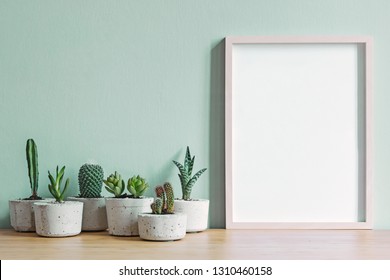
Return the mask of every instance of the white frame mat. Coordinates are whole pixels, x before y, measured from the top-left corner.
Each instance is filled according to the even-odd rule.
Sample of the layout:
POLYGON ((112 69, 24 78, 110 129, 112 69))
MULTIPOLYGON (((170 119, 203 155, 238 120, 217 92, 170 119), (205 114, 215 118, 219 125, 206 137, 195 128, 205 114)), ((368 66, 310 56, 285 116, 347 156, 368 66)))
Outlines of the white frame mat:
POLYGON ((226 229, 372 229, 371 180, 371 134, 371 64, 372 40, 368 37, 239 37, 225 38, 226 135, 226 229))

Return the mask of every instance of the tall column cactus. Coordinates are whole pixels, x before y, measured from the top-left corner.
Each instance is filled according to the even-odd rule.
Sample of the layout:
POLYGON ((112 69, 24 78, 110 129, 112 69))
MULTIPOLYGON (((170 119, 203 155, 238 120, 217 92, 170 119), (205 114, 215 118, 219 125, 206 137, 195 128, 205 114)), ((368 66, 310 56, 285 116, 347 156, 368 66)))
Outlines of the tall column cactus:
POLYGON ((173 189, 170 183, 166 182, 163 186, 157 186, 155 189, 156 194, 157 198, 155 200, 151 205, 152 210, 153 214, 173 214, 174 212, 174 196, 173 189))
POLYGON ((38 165, 38 156, 37 147, 33 139, 28 139, 26 145, 26 156, 28 167, 28 173, 32 195, 28 198, 34 200, 42 199, 38 196, 37 192, 38 190, 38 180, 39 176, 38 165))

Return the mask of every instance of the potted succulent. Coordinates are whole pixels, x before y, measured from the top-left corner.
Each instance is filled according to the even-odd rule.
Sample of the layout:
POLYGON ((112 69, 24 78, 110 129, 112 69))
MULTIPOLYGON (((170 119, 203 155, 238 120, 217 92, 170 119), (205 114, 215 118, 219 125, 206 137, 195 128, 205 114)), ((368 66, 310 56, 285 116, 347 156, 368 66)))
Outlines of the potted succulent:
POLYGON ((38 154, 37 147, 33 139, 28 139, 26 145, 26 156, 28 167, 28 173, 31 191, 31 196, 27 198, 22 199, 10 200, 9 203, 10 216, 11 226, 17 231, 35 231, 35 224, 33 208, 33 203, 37 201, 44 200, 37 194, 38 188, 38 181, 39 177, 38 164, 38 154))
POLYGON ((96 164, 86 163, 80 167, 78 175, 78 179, 80 194, 76 197, 69 197, 68 200, 75 201, 80 201, 84 203, 83 211, 82 226, 82 231, 99 231, 106 230, 108 226, 107 223, 107 218, 105 202, 105 198, 101 196, 103 181, 104 176, 103 169, 100 165, 96 164))
POLYGON ((139 236, 138 227, 138 214, 148 211, 151 203, 153 202, 153 198, 144 197, 143 195, 149 186, 145 179, 139 176, 133 176, 128 181, 127 188, 131 195, 124 194, 125 187, 125 183, 120 174, 115 171, 115 173, 110 175, 104 182, 106 185, 106 190, 115 196, 112 198, 106 198, 106 205, 108 225, 108 230, 111 235, 122 236, 139 236))
POLYGON ((203 168, 197 172, 192 177, 192 172, 195 160, 195 156, 191 157, 190 150, 188 146, 187 147, 183 165, 176 161, 172 161, 178 168, 180 173, 178 175, 180 180, 182 192, 182 199, 176 199, 175 202, 176 208, 176 212, 181 212, 187 214, 187 232, 199 232, 205 230, 208 226, 209 204, 209 200, 205 199, 192 199, 191 196, 192 189, 194 185, 198 179, 208 168, 203 168))
POLYGON ((55 201, 41 202, 37 202, 33 204, 36 224, 36 233, 41 236, 52 237, 58 237, 73 236, 78 234, 81 232, 83 205, 83 203, 78 201, 64 201, 64 196, 69 184, 69 177, 66 181, 64 187, 61 191, 61 185, 64 177, 65 167, 64 165, 59 172, 57 165, 56 172, 56 179, 48 171, 48 176, 50 181, 49 190, 55 199, 55 201))
POLYGON ((154 241, 169 241, 182 239, 186 233, 187 216, 183 213, 175 213, 175 203, 173 190, 170 183, 166 183, 162 186, 156 186, 155 191, 157 196, 155 200, 151 205, 152 213, 142 213, 138 215, 139 234, 142 239, 154 241))

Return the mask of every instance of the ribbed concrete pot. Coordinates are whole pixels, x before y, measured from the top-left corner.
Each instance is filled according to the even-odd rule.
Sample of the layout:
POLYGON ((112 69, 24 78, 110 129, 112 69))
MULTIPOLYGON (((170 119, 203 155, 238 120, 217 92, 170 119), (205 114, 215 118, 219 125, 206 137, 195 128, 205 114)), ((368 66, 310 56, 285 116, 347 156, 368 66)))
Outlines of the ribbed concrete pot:
POLYGON ((36 228, 36 233, 41 236, 50 237, 60 237, 73 236, 79 234, 81 231, 82 221, 83 203, 76 201, 66 201, 62 203, 52 202, 37 202, 33 204, 34 209, 36 228))
POLYGON ((151 214, 146 213, 142 214, 139 214, 138 220, 139 232, 140 238, 147 240, 156 241, 170 241, 182 239, 186 234, 186 226, 187 218, 186 214, 181 213, 169 214, 151 214))
POLYGON ((68 197, 68 201, 81 201, 84 205, 83 209, 82 226, 82 231, 102 231, 108 228, 106 208, 105 201, 105 197, 97 198, 90 198, 72 197, 68 197))
POLYGON ((109 234, 117 236, 139 236, 138 225, 138 214, 143 213, 150 212, 151 209, 150 206, 153 201, 153 198, 148 198, 144 197, 139 199, 133 198, 106 198, 106 206, 108 226, 109 234))
POLYGON ((10 200, 9 203, 10 219, 11 225, 16 231, 23 232, 35 232, 35 220, 33 206, 34 202, 53 201, 54 199, 30 200, 19 199, 15 200, 10 200))
POLYGON ((193 232, 200 232, 206 230, 208 227, 209 205, 209 200, 204 199, 194 200, 181 200, 177 199, 175 202, 175 213, 185 213, 187 216, 187 223, 186 230, 188 233, 193 232))

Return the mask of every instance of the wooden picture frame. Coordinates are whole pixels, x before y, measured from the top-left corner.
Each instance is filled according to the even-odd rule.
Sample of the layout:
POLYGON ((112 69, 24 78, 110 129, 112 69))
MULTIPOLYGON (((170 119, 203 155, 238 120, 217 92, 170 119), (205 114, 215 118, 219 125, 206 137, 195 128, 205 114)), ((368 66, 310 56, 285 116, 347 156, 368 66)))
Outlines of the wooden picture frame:
POLYGON ((226 191, 226 229, 372 229, 371 174, 372 135, 371 118, 372 99, 371 94, 371 64, 372 40, 368 37, 284 37, 234 36, 225 38, 225 81, 226 99, 225 103, 226 191))

